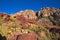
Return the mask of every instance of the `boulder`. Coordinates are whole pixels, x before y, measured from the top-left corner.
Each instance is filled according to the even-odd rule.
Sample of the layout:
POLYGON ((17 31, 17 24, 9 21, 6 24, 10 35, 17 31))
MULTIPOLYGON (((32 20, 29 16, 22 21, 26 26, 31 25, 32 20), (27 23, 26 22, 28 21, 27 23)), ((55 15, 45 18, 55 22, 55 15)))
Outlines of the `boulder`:
POLYGON ((30 33, 26 34, 18 36, 17 40, 37 40, 38 38, 37 34, 33 33, 30 33))

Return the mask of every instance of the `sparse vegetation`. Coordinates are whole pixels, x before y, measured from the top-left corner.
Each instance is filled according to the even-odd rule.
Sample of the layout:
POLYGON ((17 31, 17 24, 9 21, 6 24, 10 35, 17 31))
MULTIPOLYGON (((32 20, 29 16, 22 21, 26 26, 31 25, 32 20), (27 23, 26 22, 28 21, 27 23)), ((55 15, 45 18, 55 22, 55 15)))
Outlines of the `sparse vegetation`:
MULTIPOLYGON (((26 38, 25 37, 29 38, 27 40, 30 40, 31 39, 31 40, 35 40, 36 39, 36 40, 60 40, 59 38, 60 38, 60 27, 59 26, 60 26, 60 21, 58 21, 59 20, 59 18, 57 20, 56 17, 58 17, 59 16, 60 17, 58 14, 59 14, 58 11, 57 14, 55 14, 55 18, 52 16, 51 15, 53 15, 56 10, 54 9, 55 11, 53 11, 53 13, 51 11, 50 8, 46 8, 46 9, 44 8, 44 10, 42 9, 41 12, 36 12, 39 13, 39 15, 37 13, 35 17, 35 14, 34 14, 35 12, 32 12, 33 13, 33 15, 32 14, 28 14, 31 13, 31 11, 26 11, 26 12, 25 11, 20 14, 17 14, 13 16, 13 15, 11 15, 8 17, 8 15, 7 14, 0 15, 2 17, 0 17, 0 34, 2 34, 0 35, 1 37, 5 37, 6 38, 6 40, 18 40, 18 38, 20 36, 20 39, 22 35, 22 38, 25 40, 26 38), (56 29, 52 32, 52 31, 50 31, 52 29, 53 30, 53 28, 56 29), (24 14, 24 12, 26 13, 24 14), (5 15, 4 17, 3 15, 5 15), (45 11, 43 12, 43 11, 45 11), (47 12, 45 13, 45 12, 47 12), (47 14, 47 13, 49 13, 47 14), (58 15, 56 16, 56 15, 58 15), (31 16, 33 16, 31 17, 31 16), (7 21, 5 22, 5 21, 7 21), (30 35, 30 34, 32 34, 30 35), (34 38, 36 38, 34 39, 34 38), (23 13, 23 14, 22 13, 23 13), (26 15, 27 14, 27 15, 26 15), (39 18, 38 18, 39 17, 39 18), (58 29, 59 29, 59 30, 58 29), (25 38, 25 39, 24 38, 25 38)), ((21 40, 19 39, 19 40, 21 40)), ((52 9, 52 8, 51 8, 52 9)), ((3 39, 2 39, 3 40, 3 39)))
POLYGON ((58 40, 59 36, 59 34, 55 33, 55 34, 49 31, 49 28, 41 27, 37 26, 32 24, 32 27, 29 23, 27 26, 27 30, 28 29, 38 34, 40 39, 41 40, 58 40))

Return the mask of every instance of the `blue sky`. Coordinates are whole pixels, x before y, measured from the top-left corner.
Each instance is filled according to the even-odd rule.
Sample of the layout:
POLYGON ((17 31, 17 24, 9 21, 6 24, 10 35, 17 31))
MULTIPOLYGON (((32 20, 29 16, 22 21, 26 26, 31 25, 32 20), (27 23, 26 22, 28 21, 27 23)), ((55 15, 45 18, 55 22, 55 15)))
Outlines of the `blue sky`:
POLYGON ((0 0, 0 12, 4 12, 9 14, 13 14, 21 10, 25 10, 28 9, 36 11, 39 11, 41 8, 46 7, 52 7, 59 8, 60 10, 60 0, 0 0))

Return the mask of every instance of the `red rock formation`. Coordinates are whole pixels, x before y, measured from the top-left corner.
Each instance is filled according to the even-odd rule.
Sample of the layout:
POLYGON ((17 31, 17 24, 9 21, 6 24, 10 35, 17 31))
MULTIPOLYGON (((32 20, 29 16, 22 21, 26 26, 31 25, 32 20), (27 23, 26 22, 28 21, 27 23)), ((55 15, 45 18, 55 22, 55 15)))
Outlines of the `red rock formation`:
MULTIPOLYGON (((26 11, 22 11, 18 12, 17 15, 22 15, 27 19, 36 19, 37 17, 36 18, 36 13, 32 10, 24 10, 26 11)), ((15 14, 15 15, 16 15, 16 14, 15 14)))
POLYGON ((33 33, 27 33, 29 34, 21 35, 19 36, 17 40, 37 40, 38 38, 37 34, 33 33))
POLYGON ((9 21, 10 17, 10 15, 0 12, 0 16, 5 22, 9 21))
MULTIPOLYGON (((1 11, 0 16, 3 19, 3 21, 5 21, 7 24, 10 23, 11 21, 10 21, 10 17, 12 16, 15 18, 20 22, 20 25, 18 27, 20 27, 21 29, 25 29, 26 28, 26 24, 30 23, 30 24, 33 24, 36 25, 37 24, 39 27, 48 27, 51 32, 55 32, 60 34, 60 26, 59 25, 55 25, 52 23, 56 21, 60 23, 60 10, 59 9, 55 9, 55 8, 43 8, 42 10, 39 11, 36 17, 36 14, 35 14, 36 12, 32 11, 32 10, 25 10, 25 11, 19 12, 17 14, 14 14, 14 15, 8 15, 3 13, 1 11), (52 19, 52 21, 49 19, 49 17, 52 19), (38 20, 36 20, 38 18, 38 20), (53 21, 53 22, 52 22, 53 21)), ((8 34, 8 40, 37 40, 38 39, 38 35, 32 32, 26 34, 22 34, 20 32, 15 32, 13 35, 8 34), (19 35, 19 36, 18 36, 19 35)), ((40 34, 45 35, 45 32, 42 31, 42 33, 40 34)), ((33 25, 30 25, 33 26, 33 25)))

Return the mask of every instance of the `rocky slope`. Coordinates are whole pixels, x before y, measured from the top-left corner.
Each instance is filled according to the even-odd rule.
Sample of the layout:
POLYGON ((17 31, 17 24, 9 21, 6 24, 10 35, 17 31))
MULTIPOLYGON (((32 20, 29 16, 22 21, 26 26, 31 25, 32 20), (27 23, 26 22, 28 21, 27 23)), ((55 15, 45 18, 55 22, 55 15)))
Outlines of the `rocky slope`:
POLYGON ((1 33, 0 38, 2 40, 60 40, 60 9, 54 8, 42 8, 40 11, 36 12, 32 10, 27 10, 18 12, 15 14, 10 15, 0 12, 0 35, 1 33))

